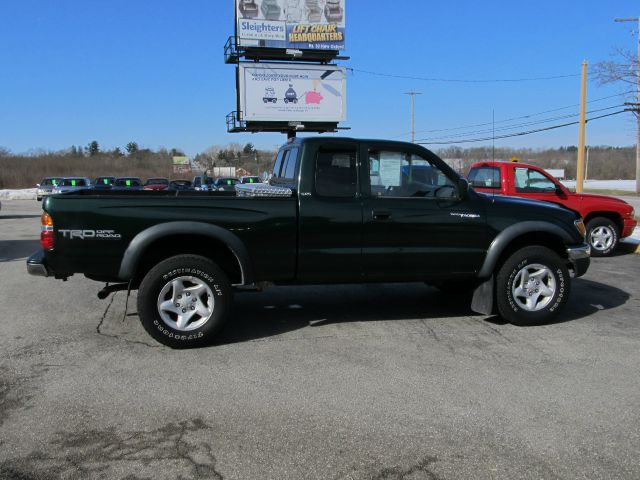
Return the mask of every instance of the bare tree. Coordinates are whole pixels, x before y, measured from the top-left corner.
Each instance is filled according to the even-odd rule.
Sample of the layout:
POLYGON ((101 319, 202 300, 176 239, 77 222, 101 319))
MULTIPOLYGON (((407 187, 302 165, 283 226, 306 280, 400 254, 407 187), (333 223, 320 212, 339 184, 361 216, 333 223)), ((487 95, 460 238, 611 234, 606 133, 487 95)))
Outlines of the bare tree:
POLYGON ((596 64, 596 77, 601 84, 620 83, 631 86, 635 86, 635 102, 629 104, 636 117, 637 122, 636 155, 636 193, 640 193, 640 18, 630 18, 628 19, 616 19, 616 22, 637 22, 639 30, 638 33, 638 47, 637 55, 630 51, 619 49, 615 51, 615 61, 606 61, 596 64))

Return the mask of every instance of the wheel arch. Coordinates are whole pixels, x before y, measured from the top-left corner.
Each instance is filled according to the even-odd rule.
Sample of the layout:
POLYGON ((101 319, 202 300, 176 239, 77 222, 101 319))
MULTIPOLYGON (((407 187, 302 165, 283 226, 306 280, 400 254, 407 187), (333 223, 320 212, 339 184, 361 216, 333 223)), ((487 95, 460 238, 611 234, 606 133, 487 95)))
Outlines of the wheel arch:
POLYGON ((130 243, 125 252, 119 270, 118 277, 124 281, 140 281, 146 272, 161 260, 180 254, 193 254, 205 256, 217 263, 228 275, 233 284, 240 285, 245 285, 253 283, 253 276, 249 253, 243 242, 231 232, 218 226, 200 222, 168 222, 151 227, 137 234, 130 243))
POLYGON ((624 223, 623 219, 621 215, 615 212, 611 211, 606 211, 597 210, 590 212, 585 216, 584 221, 585 225, 590 221, 596 218, 602 217, 610 220, 614 222, 618 228, 618 235, 622 232, 624 228, 624 223))
POLYGON ((493 274, 498 266, 502 264, 507 257, 517 250, 526 246, 539 245, 549 248, 563 258, 567 257, 565 244, 575 243, 570 235, 560 227, 552 223, 540 221, 532 221, 530 222, 523 222, 510 226, 498 234, 491 243, 482 266, 478 274, 479 278, 488 278, 493 274))

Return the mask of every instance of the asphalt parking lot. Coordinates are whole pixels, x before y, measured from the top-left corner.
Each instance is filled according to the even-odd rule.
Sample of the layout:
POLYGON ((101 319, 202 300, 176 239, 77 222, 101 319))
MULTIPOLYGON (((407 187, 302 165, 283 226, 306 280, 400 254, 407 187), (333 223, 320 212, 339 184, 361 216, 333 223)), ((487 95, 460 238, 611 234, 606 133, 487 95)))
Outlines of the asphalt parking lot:
POLYGON ((610 259, 595 259, 587 275, 575 281, 571 300, 558 323, 541 327, 521 328, 472 314, 464 298, 452 297, 421 284, 279 288, 237 295, 233 321, 222 332, 218 346, 179 352, 160 346, 144 333, 135 314, 135 297, 130 301, 131 311, 125 318, 123 292, 102 301, 95 296, 101 285, 76 276, 65 282, 27 276, 24 259, 38 248, 40 205, 33 201, 3 201, 0 222, 0 479, 388 479, 638 479, 640 473, 640 256, 624 252, 610 259))

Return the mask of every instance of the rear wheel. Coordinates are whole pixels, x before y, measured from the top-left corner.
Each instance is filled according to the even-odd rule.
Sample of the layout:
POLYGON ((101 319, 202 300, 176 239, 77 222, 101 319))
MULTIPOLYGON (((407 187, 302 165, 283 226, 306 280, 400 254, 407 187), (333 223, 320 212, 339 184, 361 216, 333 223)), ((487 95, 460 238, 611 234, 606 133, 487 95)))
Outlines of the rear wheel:
POLYGON ((159 342, 174 348, 186 348, 204 345, 210 343, 216 333, 228 318, 232 300, 232 289, 226 274, 213 262, 205 257, 193 255, 179 255, 162 261, 149 271, 141 283, 138 295, 138 310, 141 321, 146 331, 159 342))
POLYGON ((568 301, 570 290, 570 276, 564 261, 553 251, 543 246, 534 246, 524 248, 515 252, 507 259, 499 270, 496 280, 496 298, 499 314, 506 320, 517 325, 538 325, 546 323, 555 318, 568 301))
POLYGON ((611 255, 615 250, 618 244, 619 238, 618 228, 614 221, 604 217, 596 217, 588 222, 586 226, 587 234, 587 240, 591 247, 591 252, 592 256, 601 257, 611 255))

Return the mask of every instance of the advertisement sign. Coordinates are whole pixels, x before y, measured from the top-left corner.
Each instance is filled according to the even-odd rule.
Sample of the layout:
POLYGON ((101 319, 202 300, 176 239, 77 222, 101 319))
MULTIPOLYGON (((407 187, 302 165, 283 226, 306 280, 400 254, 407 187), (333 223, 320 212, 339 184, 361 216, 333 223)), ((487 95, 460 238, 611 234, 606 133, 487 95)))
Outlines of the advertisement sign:
POLYGON ((245 121, 278 121, 339 122, 346 120, 346 73, 344 68, 330 65, 304 65, 269 63, 240 63, 238 68, 239 82, 239 106, 245 121))
POLYGON ((189 160, 187 156, 173 156, 173 164, 176 165, 189 165, 189 160))
POLYGON ((234 0, 236 7, 236 33, 239 46, 251 47, 282 48, 304 50, 343 50, 345 46, 345 0, 234 0))

